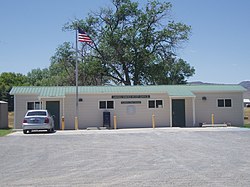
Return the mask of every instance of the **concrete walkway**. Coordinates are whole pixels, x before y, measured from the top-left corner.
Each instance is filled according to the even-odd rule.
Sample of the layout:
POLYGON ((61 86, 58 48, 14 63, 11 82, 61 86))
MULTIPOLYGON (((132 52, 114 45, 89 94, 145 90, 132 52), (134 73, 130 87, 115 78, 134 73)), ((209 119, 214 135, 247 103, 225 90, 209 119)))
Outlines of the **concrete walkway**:
MULTIPOLYGON (((138 128, 118 129, 105 129, 101 130, 97 129, 87 130, 86 129, 82 130, 57 130, 53 133, 48 133, 45 131, 39 131, 33 132, 30 134, 25 135, 25 136, 32 135, 70 135, 99 134, 112 134, 131 133, 143 133, 162 132, 187 132, 206 131, 204 132, 213 131, 250 131, 250 128, 230 127, 210 127, 204 128, 200 127, 192 128, 183 128, 175 127, 169 128, 171 127, 168 127, 164 128, 138 128)), ((10 134, 7 136, 17 136, 24 135, 22 131, 23 130, 17 129, 16 132, 10 134)))

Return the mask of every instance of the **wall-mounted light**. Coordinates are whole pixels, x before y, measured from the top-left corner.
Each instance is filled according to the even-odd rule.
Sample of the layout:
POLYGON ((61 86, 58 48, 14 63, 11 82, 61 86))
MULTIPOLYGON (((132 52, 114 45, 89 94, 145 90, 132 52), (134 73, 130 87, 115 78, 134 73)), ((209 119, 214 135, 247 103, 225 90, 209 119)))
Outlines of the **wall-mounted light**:
POLYGON ((83 99, 81 98, 79 98, 79 102, 83 102, 83 99))
POLYGON ((207 97, 203 96, 202 99, 203 101, 207 100, 207 97))

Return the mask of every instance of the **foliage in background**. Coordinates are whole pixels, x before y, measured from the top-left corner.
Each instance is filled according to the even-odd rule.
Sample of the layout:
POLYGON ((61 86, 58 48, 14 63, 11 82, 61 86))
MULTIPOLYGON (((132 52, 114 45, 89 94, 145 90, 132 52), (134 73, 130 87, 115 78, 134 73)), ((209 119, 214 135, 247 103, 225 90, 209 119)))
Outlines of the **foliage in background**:
MULTIPOLYGON (((170 15, 172 4, 167 2, 160 2, 156 0, 149 0, 145 6, 141 6, 138 2, 134 2, 130 0, 112 0, 113 7, 103 7, 97 12, 89 14, 85 19, 81 19, 65 24, 64 30, 71 31, 80 27, 87 32, 93 41, 93 44, 80 43, 78 51, 79 77, 79 86, 90 85, 104 85, 108 84, 127 85, 136 85, 185 84, 188 78, 195 74, 195 69, 184 60, 177 56, 176 52, 183 43, 188 41, 191 30, 191 27, 173 20, 170 15)), ((10 89, 14 86, 71 86, 75 85, 75 63, 76 51, 70 42, 65 42, 56 49, 55 53, 51 58, 51 65, 47 68, 41 69, 39 68, 31 70, 26 76, 18 73, 4 73, 0 74, 0 100, 9 102, 9 111, 13 111, 13 99, 9 94, 10 89)))
POLYGON ((13 100, 13 96, 10 96, 9 93, 12 87, 15 86, 20 86, 29 85, 27 76, 23 75, 19 73, 3 72, 5 73, 0 74, 0 101, 5 101, 9 103, 9 111, 12 111, 14 106, 13 100))
POLYGON ((112 0, 113 8, 101 8, 99 12, 94 13, 90 13, 86 19, 82 19, 68 23, 64 26, 64 30, 74 30, 80 27, 90 35, 94 42, 93 44, 88 44, 90 56, 101 64, 103 76, 108 77, 109 81, 116 84, 131 85, 158 84, 181 84, 186 83, 186 79, 194 74, 195 70, 186 62, 176 56, 176 50, 180 47, 182 43, 187 41, 191 30, 190 26, 172 20, 169 14, 172 6, 169 2, 160 2, 156 0, 148 1, 144 7, 140 6, 138 2, 133 2, 129 0, 112 0))
MULTIPOLYGON (((49 68, 42 69, 34 69, 27 74, 28 78, 29 85, 40 86, 75 86, 75 72, 76 56, 76 52, 69 42, 65 42, 57 48, 55 54, 51 58, 51 63, 49 68)), ((104 73, 102 68, 101 63, 91 56, 83 55, 83 49, 80 55, 81 58, 78 59, 79 81, 79 86, 90 85, 100 85, 106 81, 102 76, 104 73)))

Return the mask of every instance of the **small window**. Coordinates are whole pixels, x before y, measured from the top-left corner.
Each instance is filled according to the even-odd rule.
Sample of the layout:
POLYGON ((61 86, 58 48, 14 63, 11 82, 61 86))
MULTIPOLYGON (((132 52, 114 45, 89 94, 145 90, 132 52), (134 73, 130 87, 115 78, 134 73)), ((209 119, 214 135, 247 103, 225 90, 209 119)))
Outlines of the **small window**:
POLYGON ((149 108, 155 108, 155 101, 153 100, 149 100, 148 103, 149 108))
POLYGON ((218 99, 218 107, 232 107, 232 100, 230 99, 218 99))
POLYGON ((34 102, 28 102, 27 105, 27 109, 29 110, 33 110, 34 108, 34 102))
POLYGON ((162 100, 156 100, 156 108, 163 108, 163 104, 162 100))
POLYGON ((224 107, 224 100, 222 99, 218 99, 218 107, 224 107))
POLYGON ((114 109, 114 101, 99 101, 99 109, 114 109))
POLYGON ((231 107, 232 106, 231 101, 231 99, 225 99, 225 107, 231 107))
POLYGON ((148 107, 151 108, 163 108, 163 100, 149 100, 148 103, 148 107))
POLYGON ((99 109, 106 109, 106 101, 100 101, 99 104, 99 109))
POLYGON ((42 108, 42 102, 27 102, 27 110, 37 110, 42 108))
POLYGON ((112 101, 107 101, 107 109, 113 109, 114 107, 114 102, 112 101))
POLYGON ((40 102, 35 102, 35 109, 40 109, 40 102))

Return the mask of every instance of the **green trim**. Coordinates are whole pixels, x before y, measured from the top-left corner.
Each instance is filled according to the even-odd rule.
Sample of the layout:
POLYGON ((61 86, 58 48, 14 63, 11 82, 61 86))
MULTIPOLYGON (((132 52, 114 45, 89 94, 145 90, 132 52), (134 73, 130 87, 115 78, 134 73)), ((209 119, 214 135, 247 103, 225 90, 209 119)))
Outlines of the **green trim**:
MULTIPOLYGON (((158 86, 80 86, 78 89, 79 94, 143 94, 154 94, 152 93, 160 94, 164 93, 170 96, 183 97, 195 97, 194 93, 225 92, 243 92, 246 90, 239 85, 160 85, 158 86)), ((13 87, 9 94, 14 95, 36 95, 40 97, 64 97, 69 94, 75 94, 75 86, 55 87, 34 87, 13 87)))

